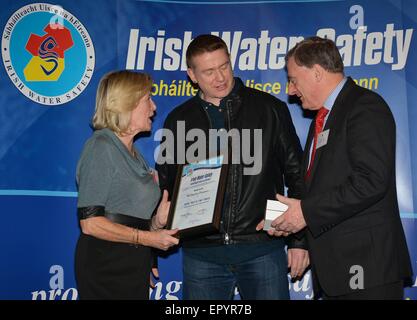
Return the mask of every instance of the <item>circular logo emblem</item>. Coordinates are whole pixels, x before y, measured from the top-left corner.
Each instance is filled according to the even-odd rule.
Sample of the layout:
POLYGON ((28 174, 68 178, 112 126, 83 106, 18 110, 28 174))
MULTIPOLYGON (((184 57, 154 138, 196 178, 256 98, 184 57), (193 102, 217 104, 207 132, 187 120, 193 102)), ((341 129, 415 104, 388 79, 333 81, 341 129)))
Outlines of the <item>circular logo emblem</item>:
POLYGON ((95 56, 93 43, 85 27, 76 17, 61 7, 45 3, 35 3, 25 6, 13 13, 4 28, 1 47, 4 66, 9 77, 18 90, 31 100, 40 104, 51 106, 64 104, 78 97, 87 86, 94 72, 95 56))

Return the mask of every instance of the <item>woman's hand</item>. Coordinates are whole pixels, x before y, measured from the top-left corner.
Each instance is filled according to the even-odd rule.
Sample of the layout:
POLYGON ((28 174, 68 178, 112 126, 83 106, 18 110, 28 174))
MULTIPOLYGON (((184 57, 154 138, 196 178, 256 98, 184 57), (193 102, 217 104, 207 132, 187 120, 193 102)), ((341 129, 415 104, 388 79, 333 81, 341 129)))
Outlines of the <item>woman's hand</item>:
POLYGON ((153 230, 161 229, 166 225, 169 211, 171 202, 169 201, 168 200, 168 191, 164 189, 162 199, 158 207, 156 215, 152 218, 152 222, 151 226, 153 230))
POLYGON ((166 251, 171 247, 179 244, 179 239, 174 236, 178 233, 178 229, 171 230, 159 229, 161 230, 147 232, 143 232, 143 237, 144 238, 140 239, 141 244, 162 250, 166 251))
POLYGON ((150 286, 151 288, 155 288, 154 278, 155 280, 159 279, 159 271, 157 267, 152 267, 150 277, 150 286))

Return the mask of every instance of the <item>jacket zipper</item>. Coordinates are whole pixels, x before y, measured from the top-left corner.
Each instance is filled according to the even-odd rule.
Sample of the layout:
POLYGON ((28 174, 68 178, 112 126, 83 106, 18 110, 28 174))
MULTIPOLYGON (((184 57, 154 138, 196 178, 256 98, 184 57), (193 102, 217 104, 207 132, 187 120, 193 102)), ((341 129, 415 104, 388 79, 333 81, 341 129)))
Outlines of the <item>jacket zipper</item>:
POLYGON ((201 107, 204 111, 207 117, 209 124, 209 129, 210 129, 214 128, 212 127, 212 123, 208 113, 205 107, 201 106, 201 107))
MULTIPOLYGON (((232 209, 232 205, 233 191, 231 194, 231 199, 229 199, 229 203, 227 225, 225 229, 224 239, 224 243, 226 244, 230 244, 231 236, 230 238, 229 232, 230 224, 232 209)), ((230 112, 232 100, 228 100, 226 104, 227 119, 228 123, 227 122, 228 127, 227 129, 229 132, 231 127, 230 112)), ((209 129, 212 129, 212 123, 209 115, 205 107, 202 107, 207 117, 209 124, 209 129)), ((233 190, 234 180, 234 172, 232 172, 232 188, 233 190)), ((228 165, 231 167, 231 164, 228 165)), ((231 147, 231 145, 227 147, 231 147)))
MULTIPOLYGON (((234 171, 232 171, 231 178, 232 179, 231 184, 231 191, 229 200, 229 204, 227 220, 227 225, 225 229, 224 242, 226 245, 230 244, 231 238, 229 234, 230 225, 231 221, 234 192, 234 171)), ((230 113, 232 101, 228 100, 226 103, 227 121, 228 121, 227 126, 228 133, 231 129, 231 124, 230 113)), ((228 142, 228 148, 232 148, 232 144, 229 145, 229 140, 228 142)), ((229 168, 233 169, 232 165, 233 164, 229 163, 229 168)), ((230 161, 231 163, 231 159, 227 159, 230 161)))

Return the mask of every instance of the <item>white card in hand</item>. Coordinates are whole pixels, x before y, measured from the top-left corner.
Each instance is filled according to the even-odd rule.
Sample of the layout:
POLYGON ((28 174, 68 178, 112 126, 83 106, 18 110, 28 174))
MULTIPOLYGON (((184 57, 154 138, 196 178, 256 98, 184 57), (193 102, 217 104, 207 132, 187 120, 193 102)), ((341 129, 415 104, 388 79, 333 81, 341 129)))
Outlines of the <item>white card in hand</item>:
POLYGON ((279 201, 273 200, 267 200, 267 205, 265 215, 265 221, 263 230, 267 231, 271 228, 271 224, 273 220, 274 220, 285 212, 288 208, 288 206, 284 204, 279 201))

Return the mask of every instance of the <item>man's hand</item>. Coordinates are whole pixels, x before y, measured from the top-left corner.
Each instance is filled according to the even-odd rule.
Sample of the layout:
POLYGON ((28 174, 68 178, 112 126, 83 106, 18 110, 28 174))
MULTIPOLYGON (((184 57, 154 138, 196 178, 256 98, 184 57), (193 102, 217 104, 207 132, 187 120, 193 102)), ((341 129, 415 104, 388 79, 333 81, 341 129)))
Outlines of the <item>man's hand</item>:
POLYGON ((297 199, 290 198, 277 194, 276 196, 277 200, 287 205, 288 205, 288 209, 280 216, 271 223, 271 226, 276 229, 271 231, 271 233, 268 231, 269 234, 273 234, 275 236, 287 236, 292 233, 295 233, 306 227, 306 223, 302 212, 301 205, 301 201, 297 199))
MULTIPOLYGON (((266 232, 271 236, 287 236, 290 234, 286 232, 277 231, 273 228, 271 228, 266 232)), ((264 226, 265 221, 264 218, 261 222, 260 221, 256 227, 256 231, 258 231, 262 230, 264 226)))
POLYGON ((264 226, 265 220, 263 219, 264 220, 260 221, 256 227, 256 231, 258 231, 262 230, 264 226))
POLYGON ((299 278, 303 275, 305 270, 309 265, 310 264, 308 251, 303 249, 295 248, 291 249, 288 249, 287 257, 288 259, 288 268, 290 268, 290 272, 291 276, 292 279, 299 278))

